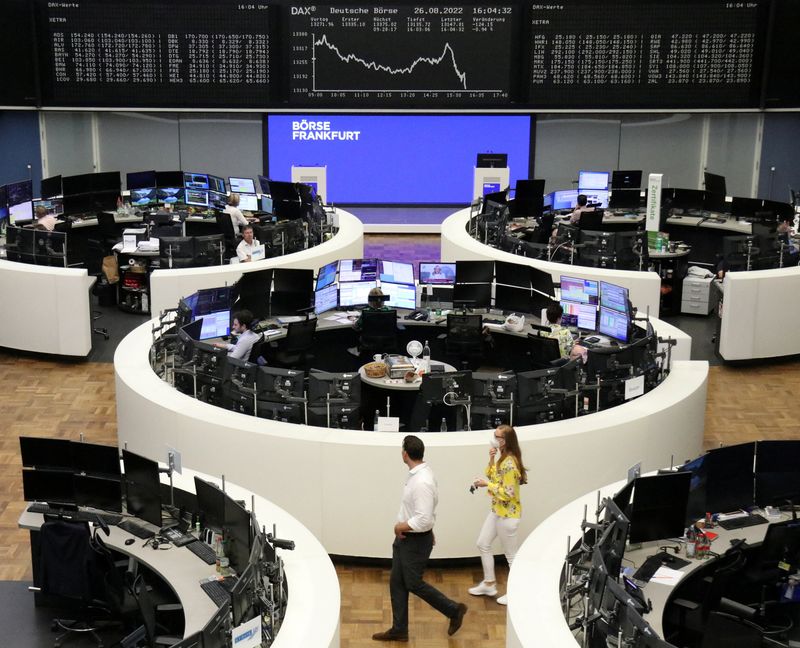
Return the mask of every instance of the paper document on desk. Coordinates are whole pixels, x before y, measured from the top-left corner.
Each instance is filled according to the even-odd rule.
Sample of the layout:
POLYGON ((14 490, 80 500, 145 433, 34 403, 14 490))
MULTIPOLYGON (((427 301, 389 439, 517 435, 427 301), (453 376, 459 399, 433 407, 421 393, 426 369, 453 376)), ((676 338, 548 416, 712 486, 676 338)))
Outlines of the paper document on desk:
POLYGON ((650 581, 652 583, 656 583, 668 586, 675 586, 681 580, 684 575, 684 572, 667 567, 662 565, 653 575, 650 581))
POLYGON ((301 316, 280 316, 276 318, 279 323, 284 324, 303 321, 305 318, 301 316))

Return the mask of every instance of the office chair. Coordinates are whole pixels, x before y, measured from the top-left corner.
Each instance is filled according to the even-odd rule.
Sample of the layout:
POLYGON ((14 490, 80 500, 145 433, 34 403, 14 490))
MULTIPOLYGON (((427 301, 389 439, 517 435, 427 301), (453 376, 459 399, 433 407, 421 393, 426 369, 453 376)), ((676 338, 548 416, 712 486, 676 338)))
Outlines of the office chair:
POLYGON ((577 225, 580 230, 601 230, 604 213, 602 209, 596 209, 593 211, 585 211, 581 213, 580 218, 577 225))
POLYGON ((113 214, 104 212, 97 212, 96 216, 98 224, 99 237, 102 242, 104 242, 109 250, 119 241, 119 235, 114 216, 113 214))
POLYGON ((371 356, 376 353, 393 353, 397 351, 397 313, 394 309, 385 311, 364 310, 361 314, 361 332, 359 346, 361 355, 367 355, 371 356))
POLYGON ((235 255, 235 251, 238 244, 238 237, 235 230, 229 213, 223 212, 218 212, 216 215, 216 222, 220 232, 224 235, 225 245, 225 251, 226 257, 231 257, 235 255))
POLYGON ((561 358, 560 351, 557 339, 547 337, 532 332, 528 335, 529 343, 529 351, 533 368, 550 368, 561 363, 561 358))
POLYGON ((445 341, 445 352, 448 357, 453 357, 464 368, 475 368, 483 358, 484 344, 482 319, 480 315, 468 314, 457 314, 449 313, 447 317, 447 331, 445 341))
POLYGON ((308 319, 298 322, 293 322, 288 325, 286 337, 276 343, 276 350, 272 361, 278 366, 291 369, 300 368, 308 368, 309 361, 313 361, 314 357, 310 352, 313 346, 318 319, 308 319))
POLYGON ((166 629, 158 623, 158 614, 166 612, 178 612, 182 610, 182 605, 178 603, 172 604, 163 604, 156 606, 153 602, 148 591, 144 578, 141 574, 135 577, 129 571, 126 575, 129 582, 129 589, 137 604, 142 621, 142 626, 120 642, 121 646, 132 646, 138 643, 131 643, 131 638, 144 634, 145 645, 151 648, 156 648, 160 646, 170 646, 178 643, 183 638, 179 636, 157 634, 161 630, 166 629))
POLYGON ((704 630, 700 648, 758 648, 762 647, 763 629, 755 624, 728 614, 714 612, 709 616, 707 625, 704 630))

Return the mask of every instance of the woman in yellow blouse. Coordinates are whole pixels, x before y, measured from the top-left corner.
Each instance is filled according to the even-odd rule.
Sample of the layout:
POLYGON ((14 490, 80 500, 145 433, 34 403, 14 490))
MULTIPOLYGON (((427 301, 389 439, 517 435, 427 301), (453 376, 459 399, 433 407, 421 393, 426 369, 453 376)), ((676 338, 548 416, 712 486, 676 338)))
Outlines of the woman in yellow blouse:
MULTIPOLYGON (((489 453, 489 462, 485 471, 486 479, 476 479, 473 484, 477 488, 486 487, 492 501, 491 509, 478 536, 477 545, 479 549, 484 573, 484 578, 482 582, 468 590, 471 595, 497 596, 497 592, 494 568, 494 559, 491 546, 495 538, 499 536, 502 547, 510 568, 518 548, 517 532, 521 516, 520 485, 527 482, 526 474, 516 433, 510 425, 501 425, 494 432, 489 453), (500 453, 499 459, 495 460, 498 449, 500 453)), ((507 605, 506 595, 497 598, 498 604, 507 605)))

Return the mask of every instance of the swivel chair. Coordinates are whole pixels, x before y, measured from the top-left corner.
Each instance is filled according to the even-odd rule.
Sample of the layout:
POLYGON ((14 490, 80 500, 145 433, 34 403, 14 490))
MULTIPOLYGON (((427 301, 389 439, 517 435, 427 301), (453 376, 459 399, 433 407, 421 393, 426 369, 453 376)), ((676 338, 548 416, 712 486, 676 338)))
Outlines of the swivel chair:
POLYGON ((393 310, 381 311, 364 310, 361 314, 361 333, 359 346, 361 355, 372 355, 376 353, 393 353, 397 351, 397 311, 393 310))
POLYGON ((596 209, 593 211, 586 211, 582 212, 577 225, 580 230, 601 230, 604 213, 602 209, 596 209))
POLYGON ((97 212, 96 216, 98 224, 98 231, 101 242, 105 244, 109 250, 120 240, 119 232, 116 226, 114 215, 106 212, 97 212))
POLYGON ((293 322, 288 325, 286 338, 277 342, 273 360, 276 365, 290 369, 300 368, 307 369, 309 362, 315 358, 310 352, 313 346, 317 324, 317 319, 308 319, 298 322, 293 322))
POLYGON ((535 333, 528 334, 529 344, 529 351, 533 368, 549 368, 562 363, 558 341, 554 338, 550 338, 535 333))
POLYGON ((137 603, 142 622, 142 626, 120 642, 121 646, 129 646, 138 645, 138 641, 131 642, 131 639, 140 637, 144 635, 143 639, 147 648, 156 648, 160 646, 171 646, 180 642, 182 638, 179 636, 158 634, 160 630, 166 629, 158 623, 157 613, 174 612, 180 612, 182 608, 181 604, 163 604, 156 606, 153 602, 148 591, 146 583, 142 575, 134 577, 130 572, 126 574, 128 578, 130 591, 137 603))
POLYGON ((445 351, 448 358, 454 358, 463 369, 475 368, 483 358, 484 342, 482 331, 482 319, 480 315, 472 314, 452 314, 447 314, 447 332, 445 342, 445 351))

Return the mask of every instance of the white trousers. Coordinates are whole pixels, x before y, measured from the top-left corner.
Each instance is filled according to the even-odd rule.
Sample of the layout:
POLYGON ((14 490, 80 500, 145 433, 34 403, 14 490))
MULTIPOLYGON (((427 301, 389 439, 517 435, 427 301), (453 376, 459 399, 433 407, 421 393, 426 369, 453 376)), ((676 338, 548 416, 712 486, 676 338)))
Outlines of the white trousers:
POLYGON ((490 511, 482 527, 477 540, 477 546, 479 550, 484 573, 484 581, 495 581, 494 557, 492 551, 492 542, 499 536, 503 552, 510 568, 518 549, 517 531, 520 523, 520 518, 503 518, 490 511))

